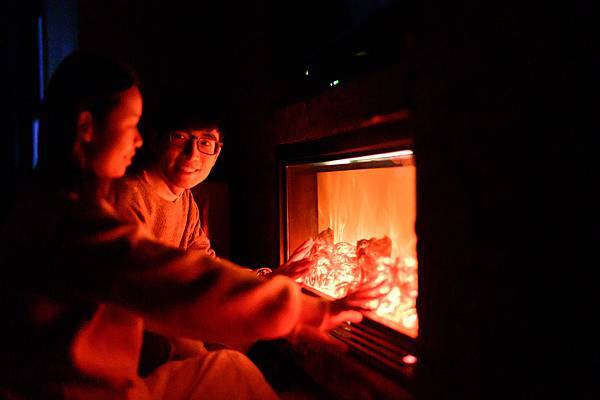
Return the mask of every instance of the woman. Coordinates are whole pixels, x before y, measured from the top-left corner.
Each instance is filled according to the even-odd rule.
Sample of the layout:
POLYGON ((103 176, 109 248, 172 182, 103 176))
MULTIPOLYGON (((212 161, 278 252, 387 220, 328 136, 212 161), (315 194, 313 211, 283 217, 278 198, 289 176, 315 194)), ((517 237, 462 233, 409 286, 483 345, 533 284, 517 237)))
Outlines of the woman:
POLYGON ((319 335, 346 320, 357 321, 362 317, 350 301, 332 303, 304 295, 290 279, 283 277, 260 281, 253 273, 231 263, 197 254, 187 255, 180 251, 157 243, 138 225, 121 222, 105 200, 112 179, 123 175, 141 141, 137 126, 142 110, 142 100, 136 79, 126 67, 100 57, 75 52, 62 63, 50 82, 46 96, 43 129, 42 156, 36 177, 4 231, 1 271, 5 274, 2 281, 3 332, 8 333, 10 346, 4 346, 1 352, 3 394, 10 398, 184 398, 277 398, 258 370, 243 355, 228 350, 208 353, 204 360, 192 359, 162 367, 145 382, 136 375, 143 326, 162 334, 224 343, 295 336, 299 334, 319 335))

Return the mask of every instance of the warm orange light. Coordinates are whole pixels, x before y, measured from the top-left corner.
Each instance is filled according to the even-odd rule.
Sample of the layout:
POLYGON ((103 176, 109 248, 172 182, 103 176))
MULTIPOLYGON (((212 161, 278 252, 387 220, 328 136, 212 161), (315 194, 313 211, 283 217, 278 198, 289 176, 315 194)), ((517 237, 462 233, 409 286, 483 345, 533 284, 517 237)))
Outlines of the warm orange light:
POLYGON ((341 298, 365 285, 385 281, 390 284, 382 288, 383 297, 370 303, 374 311, 366 314, 371 318, 413 337, 418 335, 418 320, 416 310, 416 300, 418 293, 415 222, 416 214, 416 169, 411 164, 395 167, 377 168, 322 172, 317 173, 318 195, 318 224, 320 233, 314 255, 316 263, 313 269, 302 278, 304 284, 334 298, 341 298))
POLYGON ((319 232, 331 227, 334 233, 334 242, 345 242, 353 244, 362 239, 388 237, 392 240, 392 257, 401 257, 404 263, 416 263, 416 235, 414 231, 414 225, 416 217, 416 168, 411 165, 393 167, 334 171, 317 173, 318 203, 318 228, 319 232))
POLYGON ((343 165, 361 162, 374 161, 384 159, 388 159, 401 158, 414 155, 411 150, 401 150, 396 152, 383 153, 372 155, 353 157, 335 160, 326 161, 321 164, 330 166, 335 165, 343 165))

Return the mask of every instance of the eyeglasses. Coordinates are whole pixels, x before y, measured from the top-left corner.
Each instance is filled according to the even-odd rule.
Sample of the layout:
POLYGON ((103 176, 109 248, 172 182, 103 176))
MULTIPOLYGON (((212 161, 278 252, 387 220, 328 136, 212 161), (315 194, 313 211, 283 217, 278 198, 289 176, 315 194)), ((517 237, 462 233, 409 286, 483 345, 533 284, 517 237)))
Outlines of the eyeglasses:
POLYGON ((214 139, 201 137, 196 137, 192 135, 185 132, 180 131, 170 132, 170 143, 175 146, 180 147, 187 147, 189 143, 196 142, 196 148, 202 153, 209 155, 214 155, 218 153, 223 144, 214 139))

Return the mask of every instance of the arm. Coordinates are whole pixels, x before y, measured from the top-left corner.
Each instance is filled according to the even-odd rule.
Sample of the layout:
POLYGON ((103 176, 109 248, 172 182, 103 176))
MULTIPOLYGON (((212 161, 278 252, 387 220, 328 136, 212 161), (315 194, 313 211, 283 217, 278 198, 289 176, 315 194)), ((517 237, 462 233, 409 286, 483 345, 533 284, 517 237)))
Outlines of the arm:
POLYGON ((326 310, 324 303, 301 294, 299 288, 288 279, 281 277, 263 281, 258 280, 252 272, 246 271, 226 261, 202 256, 198 257, 188 255, 180 260, 171 263, 160 271, 154 271, 144 276, 138 276, 134 283, 129 283, 116 293, 119 302, 130 304, 138 312, 153 321, 154 327, 162 333, 172 335, 226 343, 237 343, 244 340, 271 339, 288 335, 297 323, 303 321, 319 326, 324 318, 326 310), (149 291, 153 293, 153 302, 139 302, 140 298, 136 296, 131 298, 131 284, 141 292, 149 291), (155 279, 163 283, 158 287, 154 287, 155 279), (170 281, 168 285, 164 285, 165 279, 170 281))
MULTIPOLYGON (((328 303, 323 300, 303 295, 297 285, 288 278, 279 276, 266 280, 260 280, 252 272, 226 261, 195 253, 186 253, 163 245, 149 238, 143 227, 133 224, 123 224, 110 218, 98 220, 94 218, 76 222, 91 228, 83 235, 66 238, 70 248, 66 254, 76 262, 74 269, 85 271, 86 278, 76 284, 88 283, 85 292, 98 296, 100 301, 114 302, 150 320, 159 333, 224 343, 248 340, 269 339, 288 336, 297 324, 305 323, 319 328, 328 316, 328 303), (110 283, 109 287, 95 286, 104 282, 110 283)), ((67 287, 79 287, 70 283, 67 287)))
POLYGON ((45 199, 23 212, 30 218, 30 223, 20 220, 19 228, 22 234, 11 231, 4 255, 12 265, 23 265, 36 268, 6 270, 15 276, 10 280, 18 287, 29 288, 75 304, 84 302, 113 303, 129 310, 152 322, 158 333, 224 343, 283 337, 289 335, 297 324, 308 324, 315 327, 327 327, 326 321, 330 319, 330 309, 326 301, 304 295, 296 284, 287 277, 278 276, 262 281, 252 272, 226 261, 165 246, 151 239, 142 225, 121 222, 102 207, 96 208, 52 204, 51 199, 45 199))
POLYGON ((188 220, 190 221, 190 227, 188 232, 186 232, 187 237, 186 244, 186 250, 190 252, 198 252, 201 254, 206 254, 212 257, 216 257, 215 252, 211 247, 211 243, 202 226, 199 209, 190 191, 188 192, 190 208, 188 220))

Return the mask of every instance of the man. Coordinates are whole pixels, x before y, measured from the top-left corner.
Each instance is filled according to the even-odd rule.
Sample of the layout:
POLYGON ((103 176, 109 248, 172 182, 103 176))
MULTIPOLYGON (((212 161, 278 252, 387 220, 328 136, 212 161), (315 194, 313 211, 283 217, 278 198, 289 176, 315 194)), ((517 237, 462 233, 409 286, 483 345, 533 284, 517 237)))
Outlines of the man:
MULTIPOLYGON (((166 112, 156 125, 154 137, 149 140, 151 149, 149 159, 139 171, 115 184, 114 204, 123 216, 146 225, 157 239, 167 244, 188 251, 200 251, 215 256, 201 222, 200 213, 191 190, 207 178, 216 162, 223 145, 223 136, 219 120, 215 117, 192 117, 166 112)), ((313 241, 309 239, 294 252, 287 263, 277 268, 276 273, 294 278, 305 272, 308 266, 306 262, 299 262, 307 255, 313 241)))
MULTIPOLYGON (((146 226, 156 239, 166 244, 191 252, 203 252, 215 258, 215 253, 201 223, 200 212, 192 194, 191 189, 206 179, 216 162, 222 148, 223 134, 217 119, 210 117, 192 118, 165 111, 155 126, 155 136, 149 140, 151 148, 149 159, 144 167, 137 172, 117 183, 114 189, 114 205, 123 217, 136 221, 146 226)), ((147 374, 167 360, 187 358, 205 351, 202 342, 171 338, 167 341, 162 337, 146 332, 144 338, 144 347, 141 358, 140 373, 147 374)), ((309 268, 310 263, 306 258, 312 245, 310 238, 294 252, 287 263, 278 268, 276 272, 293 278, 299 276, 309 268)), ((248 343, 239 343, 239 349, 247 348, 248 343)), ((261 268, 261 272, 270 273, 269 269, 261 268)))
POLYGON ((145 168, 118 183, 115 188, 115 205, 122 215, 146 225, 157 239, 174 247, 189 251, 203 251, 214 257, 214 252, 210 247, 210 242, 201 225, 199 209, 192 195, 191 189, 206 179, 216 162, 222 147, 222 135, 216 121, 193 122, 168 118, 157 129, 158 134, 154 142, 150 161, 145 168))

